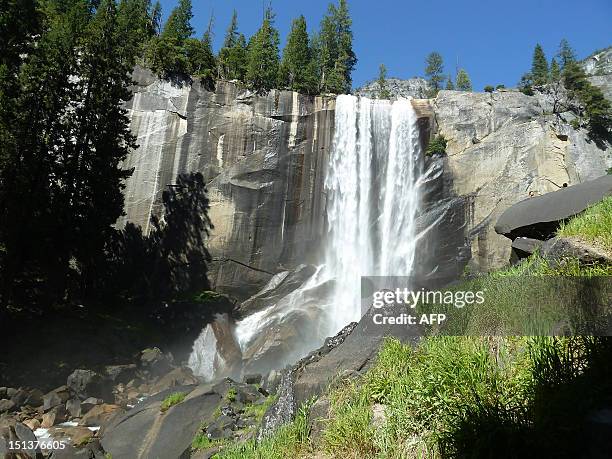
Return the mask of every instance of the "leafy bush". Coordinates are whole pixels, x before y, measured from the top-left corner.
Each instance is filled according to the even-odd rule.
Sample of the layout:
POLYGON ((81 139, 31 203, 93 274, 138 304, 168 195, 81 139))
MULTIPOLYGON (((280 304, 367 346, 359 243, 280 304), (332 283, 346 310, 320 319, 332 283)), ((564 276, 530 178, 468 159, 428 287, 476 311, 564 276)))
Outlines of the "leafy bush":
POLYGON ((505 89, 505 85, 503 84, 498 84, 495 89, 497 90, 501 89, 505 89))
POLYGON ((426 151, 426 155, 430 156, 434 154, 445 154, 447 145, 447 141, 442 135, 438 135, 429 141, 426 151))
POLYGON ((159 409, 163 412, 167 411, 169 408, 182 402, 186 398, 186 394, 182 392, 177 392, 171 394, 163 400, 159 409))
POLYGON ((494 91, 494 87, 490 85, 488 85, 484 87, 484 91, 488 93, 492 93, 494 91))

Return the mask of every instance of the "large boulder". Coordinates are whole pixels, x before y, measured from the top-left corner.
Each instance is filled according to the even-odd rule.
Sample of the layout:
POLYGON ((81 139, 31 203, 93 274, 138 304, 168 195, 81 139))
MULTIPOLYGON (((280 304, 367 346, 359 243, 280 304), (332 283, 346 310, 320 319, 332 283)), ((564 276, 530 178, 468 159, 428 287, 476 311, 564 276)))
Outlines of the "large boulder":
POLYGON ((143 459, 154 458, 178 458, 190 450, 191 443, 201 424, 207 420, 211 420, 222 399, 222 394, 213 390, 214 385, 204 385, 200 386, 180 386, 160 393, 147 399, 110 424, 105 430, 102 440, 102 445, 105 451, 117 458, 143 459), (171 394, 176 392, 182 392, 187 395, 183 401, 162 412, 160 408, 162 401, 171 394))
POLYGON ((67 386, 82 400, 92 397, 100 398, 106 401, 110 401, 113 399, 111 382, 93 370, 77 369, 67 377, 67 386))
POLYGON ((164 354, 160 349, 155 347, 156 348, 149 348, 142 351, 140 357, 140 368, 151 377, 159 377, 169 372, 173 367, 171 356, 164 354))
POLYGON ((599 178, 569 187, 562 188, 557 191, 526 199, 508 208, 499 218, 495 226, 496 232, 512 239, 519 237, 525 237, 542 240, 548 239, 554 236, 556 230, 562 222, 578 214, 591 205, 600 201, 607 196, 612 195, 612 175, 606 175, 599 178))

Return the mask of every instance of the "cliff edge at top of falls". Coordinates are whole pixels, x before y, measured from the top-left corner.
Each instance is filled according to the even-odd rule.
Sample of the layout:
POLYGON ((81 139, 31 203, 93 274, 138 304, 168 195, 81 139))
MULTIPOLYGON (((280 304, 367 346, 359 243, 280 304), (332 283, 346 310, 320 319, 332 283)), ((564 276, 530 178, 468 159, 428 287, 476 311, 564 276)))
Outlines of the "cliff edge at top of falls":
MULTIPOLYGON (((208 246, 214 259, 209 278, 216 289, 245 299, 264 285, 276 273, 320 260, 317 251, 326 226, 324 178, 335 126, 335 97, 304 96, 290 91, 273 90, 261 96, 230 82, 219 81, 214 91, 207 90, 196 80, 179 84, 159 80, 148 69, 136 68, 134 98, 126 104, 139 148, 131 154, 124 165, 135 168, 125 187, 126 217, 119 222, 132 221, 147 230, 150 216, 161 212, 161 193, 182 172, 201 171, 207 183, 211 205, 210 216, 215 226, 208 246)), ((501 90, 490 93, 441 91, 436 98, 413 103, 423 121, 421 127, 424 140, 434 129, 448 140, 447 155, 430 159, 430 165, 440 175, 429 183, 420 219, 423 228, 436 221, 436 236, 419 247, 450 272, 461 273, 468 262, 471 271, 488 271, 508 263, 511 241, 495 233, 493 224, 504 209, 532 194, 540 194, 603 175, 612 164, 611 148, 602 149, 588 140, 587 132, 570 127, 571 113, 553 114, 551 96, 539 93, 529 97, 515 90, 501 90)), ((608 88, 611 79, 602 66, 607 54, 597 60, 595 84, 608 88)), ((422 271, 437 269, 423 262, 422 271)))

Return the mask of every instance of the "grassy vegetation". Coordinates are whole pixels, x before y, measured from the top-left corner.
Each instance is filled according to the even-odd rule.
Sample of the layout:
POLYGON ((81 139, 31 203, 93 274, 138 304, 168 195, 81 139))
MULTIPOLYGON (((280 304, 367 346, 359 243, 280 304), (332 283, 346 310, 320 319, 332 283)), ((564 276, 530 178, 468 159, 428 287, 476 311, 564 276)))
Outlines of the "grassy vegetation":
POLYGON ((258 442, 254 439, 248 441, 244 444, 240 445, 235 445, 223 450, 215 456, 216 458, 231 459, 277 459, 296 458, 300 457, 308 451, 308 406, 303 406, 298 412, 293 422, 280 428, 275 434, 258 442))
POLYGON ((221 446, 227 443, 220 440, 211 440, 205 432, 201 431, 197 433, 192 442, 192 450, 201 450, 206 449, 217 446, 221 446))
POLYGON ((163 412, 167 411, 169 408, 182 402, 186 398, 186 394, 182 392, 177 392, 171 394, 163 400, 159 409, 163 412))
POLYGON ((571 236, 578 237, 585 241, 594 243, 607 251, 612 251, 612 197, 608 197, 600 202, 590 207, 580 215, 561 225, 557 235, 564 236, 571 236))
POLYGON ((270 406, 276 401, 277 397, 275 396, 268 396, 263 403, 255 404, 250 404, 245 407, 243 412, 243 416, 251 418, 258 422, 262 420, 264 415, 270 406))
POLYGON ((236 399, 237 393, 235 388, 233 387, 231 387, 228 391, 226 395, 227 400, 230 402, 234 402, 236 399))

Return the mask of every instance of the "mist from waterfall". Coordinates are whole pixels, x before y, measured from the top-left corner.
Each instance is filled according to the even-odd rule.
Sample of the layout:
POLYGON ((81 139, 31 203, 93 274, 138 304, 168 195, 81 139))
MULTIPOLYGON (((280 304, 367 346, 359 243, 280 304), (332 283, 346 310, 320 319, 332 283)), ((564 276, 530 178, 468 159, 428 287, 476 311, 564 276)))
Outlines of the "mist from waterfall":
MULTIPOLYGON (((326 337, 334 334, 351 321, 358 321, 361 315, 360 276, 404 276, 410 274, 414 263, 416 242, 416 218, 420 202, 419 181, 422 171, 422 158, 416 114, 409 99, 401 99, 394 102, 342 95, 336 99, 334 142, 328 162, 324 187, 327 197, 327 233, 323 239, 325 257, 314 275, 299 288, 278 302, 236 323, 233 333, 243 356, 258 355, 258 335, 272 327, 282 327, 285 317, 311 311, 305 322, 309 328, 306 341, 296 342, 294 349, 277 362, 277 369, 293 362, 321 344, 326 337), (323 285, 332 285, 323 297, 320 292, 323 285)), ((212 327, 208 325, 194 344, 189 363, 195 374, 209 378, 223 376, 224 359, 219 353, 212 327)))

